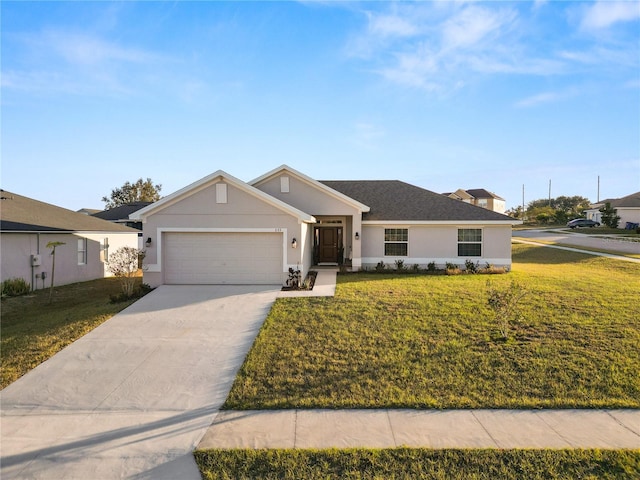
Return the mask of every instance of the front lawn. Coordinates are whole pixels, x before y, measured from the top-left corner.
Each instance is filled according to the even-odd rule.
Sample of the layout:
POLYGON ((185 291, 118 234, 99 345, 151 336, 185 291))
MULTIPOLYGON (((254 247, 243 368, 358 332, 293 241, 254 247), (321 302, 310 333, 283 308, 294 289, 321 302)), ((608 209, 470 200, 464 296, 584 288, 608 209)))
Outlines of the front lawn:
POLYGON ((637 479, 640 474, 640 451, 619 450, 615 451, 583 450, 441 450, 400 448, 380 450, 352 449, 344 450, 220 450, 197 451, 194 455, 204 479, 318 479, 339 478, 362 479, 461 479, 475 480, 514 479, 542 480, 565 479, 607 479, 626 480, 637 479))
POLYGON ((640 265, 549 248, 514 244, 512 273, 501 275, 426 276, 363 273, 339 275, 336 298, 305 298, 277 300, 240 372, 225 405, 226 409, 330 408, 640 408, 640 323, 638 319, 638 293, 640 289, 640 265), (524 320, 512 327, 508 341, 501 339, 487 304, 486 282, 505 287, 515 279, 530 292, 523 302, 524 320))
MULTIPOLYGON (((28 295, 2 299, 2 307, 0 321, 1 334, 2 371, 0 389, 5 387, 111 317, 135 301, 111 303, 110 296, 119 294, 121 290, 119 281, 115 278, 107 278, 55 287, 53 301, 49 304, 49 289, 39 290, 28 295)), ((142 281, 141 277, 136 280, 138 287, 142 281)))

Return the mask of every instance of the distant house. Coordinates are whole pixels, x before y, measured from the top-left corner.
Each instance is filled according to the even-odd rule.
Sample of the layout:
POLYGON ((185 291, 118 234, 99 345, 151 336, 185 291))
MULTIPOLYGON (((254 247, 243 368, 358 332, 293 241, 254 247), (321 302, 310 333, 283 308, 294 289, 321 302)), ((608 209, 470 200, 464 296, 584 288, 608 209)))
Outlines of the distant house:
POLYGON ((79 213, 87 215, 92 215, 101 211, 100 209, 83 208, 79 210, 77 210, 77 213, 79 213))
POLYGON ((21 278, 31 284, 34 289, 42 288, 49 285, 52 264, 51 251, 46 245, 50 242, 64 242, 56 250, 55 284, 61 285, 110 276, 104 265, 110 253, 124 246, 138 248, 138 231, 123 225, 113 223, 81 213, 75 212, 13 193, 2 190, 0 197, 0 281, 12 278, 21 278))
POLYGON ((522 223, 504 215, 457 201, 408 183, 394 180, 362 181, 320 181, 283 165, 249 182, 244 182, 220 170, 191 184, 132 214, 132 219, 143 222, 146 257, 145 283, 154 286, 165 284, 280 284, 286 280, 289 268, 300 270, 303 277, 315 265, 349 265, 351 269, 374 268, 381 263, 391 266, 397 264, 426 266, 432 262, 443 267, 448 263, 463 265, 469 260, 483 264, 510 267, 512 225, 522 223))
POLYGON ((467 190, 459 189, 451 193, 444 193, 445 196, 487 209, 500 213, 505 213, 506 209, 506 203, 503 198, 485 189, 473 189, 467 190))
POLYGON ((141 202, 134 202, 109 209, 101 211, 97 211, 91 214, 93 216, 101 219, 120 224, 139 230, 142 230, 142 222, 130 219, 129 216, 154 202, 141 202))
POLYGON ((621 218, 619 222, 619 228, 624 229, 627 223, 640 223, 640 192, 637 192, 624 197, 615 199, 606 199, 592 205, 584 211, 586 218, 602 223, 600 208, 604 207, 606 203, 610 203, 611 206, 616 209, 617 213, 621 218))

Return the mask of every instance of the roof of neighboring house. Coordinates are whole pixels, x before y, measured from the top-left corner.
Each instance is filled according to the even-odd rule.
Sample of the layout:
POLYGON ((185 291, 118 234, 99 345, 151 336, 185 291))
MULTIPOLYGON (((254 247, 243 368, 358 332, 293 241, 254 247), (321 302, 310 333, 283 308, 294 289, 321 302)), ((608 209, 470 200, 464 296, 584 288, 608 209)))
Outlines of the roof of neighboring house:
POLYGON ((463 199, 465 192, 469 197, 478 199, 491 198, 504 201, 504 199, 496 194, 485 189, 469 189, 467 190, 459 189, 454 192, 448 192, 441 194, 449 197, 457 197, 463 199))
POLYGON ((129 215, 153 203, 154 202, 145 202, 141 201, 139 202, 134 202, 109 209, 92 214, 92 216, 113 222, 118 221, 129 221, 129 215))
POLYGON ((640 191, 621 198, 613 199, 606 199, 596 203, 590 205, 590 209, 597 209, 603 206, 607 203, 610 203, 611 206, 615 208, 621 207, 632 208, 636 208, 640 207, 640 191))
POLYGON ((325 185, 361 202, 370 207, 370 212, 363 214, 363 221, 489 221, 514 222, 513 218, 490 210, 468 204, 428 190, 397 180, 391 181, 382 180, 378 181, 320 181, 325 185))
POLYGON ((485 189, 467 189, 466 192, 474 197, 478 199, 483 198, 492 198, 500 200, 504 200, 503 198, 497 195, 496 194, 485 189))
POLYGON ((80 213, 46 203, 0 189, 0 230, 4 232, 109 232, 138 233, 133 229, 80 213))
POLYGON ((79 210, 77 210, 77 213, 80 213, 88 215, 92 215, 102 211, 99 209, 83 208, 79 210))

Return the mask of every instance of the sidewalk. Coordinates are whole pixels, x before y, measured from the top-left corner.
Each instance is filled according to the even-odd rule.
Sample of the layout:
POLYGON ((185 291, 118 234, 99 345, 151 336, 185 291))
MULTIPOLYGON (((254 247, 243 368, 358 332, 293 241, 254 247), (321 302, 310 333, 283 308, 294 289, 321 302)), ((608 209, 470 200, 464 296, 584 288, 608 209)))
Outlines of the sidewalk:
POLYGON ((267 448, 271 449, 292 448, 393 448, 402 446, 432 448, 573 448, 640 449, 640 410, 393 410, 317 410, 225 411, 221 411, 199 444, 197 449, 267 448))

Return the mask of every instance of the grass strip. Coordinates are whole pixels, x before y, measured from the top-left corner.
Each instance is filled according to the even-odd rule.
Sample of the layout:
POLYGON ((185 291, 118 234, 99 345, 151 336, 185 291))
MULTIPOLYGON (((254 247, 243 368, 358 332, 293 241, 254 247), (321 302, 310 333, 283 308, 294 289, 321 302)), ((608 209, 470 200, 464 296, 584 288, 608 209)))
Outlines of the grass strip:
POLYGON ((464 480, 527 479, 531 480, 576 479, 636 479, 640 477, 640 450, 508 450, 486 449, 470 450, 448 449, 443 450, 398 448, 378 450, 365 449, 329 450, 206 450, 193 453, 204 480, 231 479, 386 479, 443 479, 464 480))
POLYGON ((281 299, 276 302, 237 377, 224 408, 238 410, 300 408, 640 408, 640 327, 634 300, 640 290, 640 265, 568 251, 514 244, 513 271, 506 275, 427 276, 364 273, 339 275, 336 297, 281 299), (512 280, 520 282, 529 292, 522 302, 523 319, 511 325, 508 341, 498 336, 498 327, 487 304, 486 281, 506 288, 512 280))
MULTIPOLYGON (((35 291, 28 295, 18 297, 2 298, 2 307, 0 321, 1 333, 0 348, 2 353, 1 388, 5 387, 76 340, 92 330, 135 301, 133 300, 111 304, 110 297, 121 292, 120 282, 114 278, 105 278, 96 280, 55 287, 53 301, 49 304, 49 289, 35 291)), ((135 285, 139 286, 142 280, 140 277, 135 285)))

